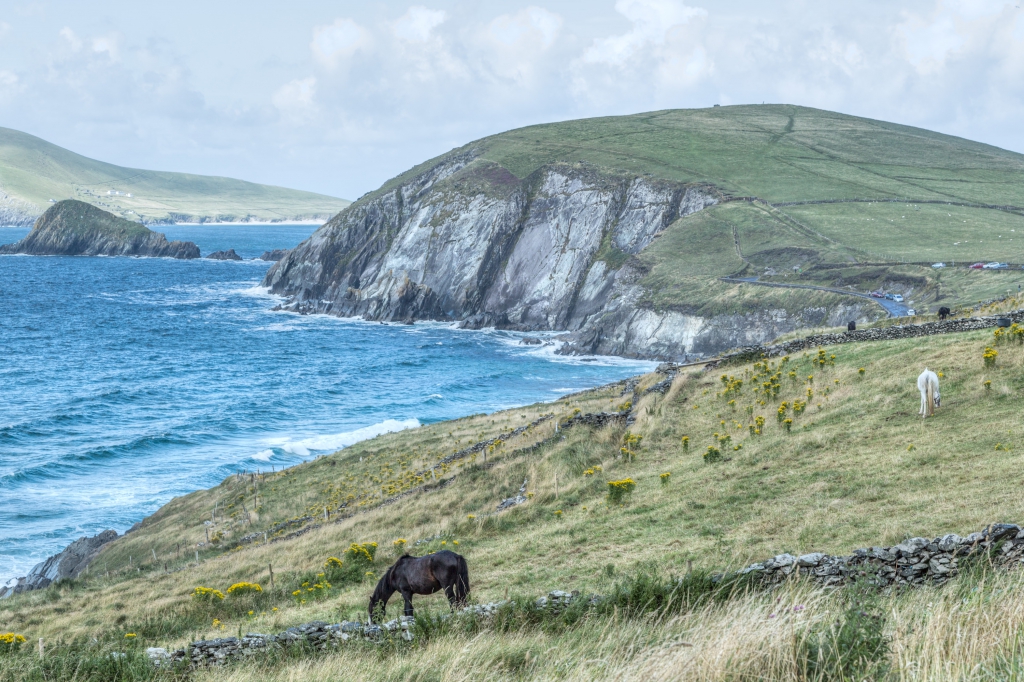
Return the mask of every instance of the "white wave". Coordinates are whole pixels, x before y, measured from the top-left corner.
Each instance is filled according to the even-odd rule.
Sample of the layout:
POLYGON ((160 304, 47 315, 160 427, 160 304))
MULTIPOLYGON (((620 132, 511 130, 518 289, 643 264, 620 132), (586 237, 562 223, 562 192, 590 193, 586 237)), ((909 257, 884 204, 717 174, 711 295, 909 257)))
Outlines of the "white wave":
POLYGON ((430 398, 444 399, 444 396, 440 394, 432 394, 427 397, 430 398))
POLYGON ((275 453, 272 449, 265 449, 253 455, 252 458, 261 461, 268 462, 272 458, 275 453))
POLYGON ((312 451, 336 451, 362 441, 384 434, 419 427, 420 423, 416 418, 404 420, 389 419, 376 424, 351 431, 334 434, 328 434, 296 439, 287 437, 266 439, 265 443, 275 449, 279 449, 287 453, 305 457, 309 456, 312 451))

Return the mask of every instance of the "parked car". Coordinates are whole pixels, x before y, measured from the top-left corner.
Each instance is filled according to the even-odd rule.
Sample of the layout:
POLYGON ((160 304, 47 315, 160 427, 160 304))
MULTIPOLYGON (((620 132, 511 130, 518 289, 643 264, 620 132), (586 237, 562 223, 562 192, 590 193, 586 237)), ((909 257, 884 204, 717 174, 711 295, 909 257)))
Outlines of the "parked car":
POLYGON ((1001 263, 995 262, 990 262, 983 265, 983 269, 997 269, 1000 264, 1001 263))
POLYGON ((1006 263, 994 263, 988 265, 992 265, 990 269, 1008 269, 1009 265, 1006 263))
POLYGON ((983 269, 985 266, 985 264, 980 262, 978 263, 973 264, 968 268, 971 269, 983 269))
POLYGON ((894 296, 894 295, 890 293, 887 293, 883 295, 886 300, 893 300, 894 296))
POLYGON ((877 290, 875 291, 870 292, 870 296, 877 298, 885 298, 885 294, 882 292, 877 290))
POLYGON ((904 300, 903 296, 899 294, 895 294, 892 296, 892 300, 898 303, 902 303, 904 300))
POLYGON ((909 310, 908 308, 907 315, 910 316, 914 316, 917 314, 915 309, 911 308, 909 310))
POLYGON ((945 266, 946 265, 942 262, 937 262, 939 263, 934 263, 931 267, 938 269, 940 268, 944 268, 945 266))

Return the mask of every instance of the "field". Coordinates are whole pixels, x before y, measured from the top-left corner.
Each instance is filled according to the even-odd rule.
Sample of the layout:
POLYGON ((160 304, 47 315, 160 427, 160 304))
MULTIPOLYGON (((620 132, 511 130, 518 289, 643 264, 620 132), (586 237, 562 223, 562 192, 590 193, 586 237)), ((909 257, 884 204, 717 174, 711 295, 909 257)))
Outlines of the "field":
MULTIPOLYGON (((723 594, 706 590, 690 601, 656 608, 631 594, 658 594, 668 576, 736 568, 785 551, 847 553, 860 546, 891 545, 907 537, 971 532, 995 521, 1021 521, 1024 510, 1013 473, 1024 437, 1018 406, 1024 387, 1024 345, 1001 341, 995 367, 984 367, 981 352, 996 343, 991 331, 833 347, 763 364, 730 366, 706 374, 697 367, 679 375, 666 393, 641 394, 661 376, 642 377, 635 405, 621 384, 542 404, 389 434, 285 471, 230 478, 214 488, 176 499, 101 554, 84 579, 0 602, 2 627, 51 642, 51 679, 85 679, 98 654, 139 646, 178 646, 195 637, 273 631, 311 620, 362 619, 373 580, 403 550, 418 554, 449 547, 468 557, 474 602, 537 597, 554 588, 617 595, 619 606, 545 619, 520 608, 495 625, 425 626, 415 644, 383 647, 354 645, 337 654, 288 656, 195 674, 201 680, 367 679, 792 679, 821 655, 829 671, 808 679, 841 679, 842 662, 819 652, 822 641, 840 646, 845 629, 829 625, 875 613, 852 642, 884 642, 864 655, 857 679, 1003 679, 1022 670, 1024 658, 1015 629, 1024 605, 1019 574, 965 574, 946 587, 899 594, 822 593, 798 582, 769 595, 755 589, 723 594), (307 587, 331 556, 343 557, 351 543, 378 543, 370 575, 351 575, 310 596, 307 587), (943 405, 934 419, 920 420, 915 378, 924 365, 942 372, 943 405), (223 590, 241 580, 265 586, 260 598, 203 605, 188 596, 197 585, 223 590), (633 426, 575 427, 554 433, 554 419, 629 408, 637 419, 633 426), (496 437, 504 442, 436 469, 443 486, 387 501, 435 481, 429 467, 470 444, 496 437), (629 477, 637 486, 620 504, 609 502, 608 482, 629 477), (498 515, 494 505, 516 493, 526 478, 530 500, 498 515), (723 460, 708 464, 703 456, 712 446, 723 460), (273 530, 279 522, 309 516, 287 529, 273 530), (313 529, 292 539, 264 542, 302 529, 313 529), (791 430, 776 417, 783 402, 791 430), (239 538, 252 534, 257 542, 237 546, 239 538), (516 436, 509 432, 549 416, 516 436), (217 545, 205 544, 208 528, 217 545)), ((33 653, 24 650, 0 668, 0 680, 45 679, 33 653)), ((419 614, 441 613, 443 596, 415 598, 419 614)), ((153 674, 143 665, 121 679, 145 679, 153 674)))
POLYGON ((235 221, 251 219, 266 221, 326 219, 348 205, 348 201, 318 194, 218 177, 125 168, 87 158, 27 134, 0 127, 0 189, 9 196, 12 205, 34 215, 41 214, 50 204, 50 200, 76 199, 88 202, 122 217, 147 223, 191 220, 214 221, 235 221))

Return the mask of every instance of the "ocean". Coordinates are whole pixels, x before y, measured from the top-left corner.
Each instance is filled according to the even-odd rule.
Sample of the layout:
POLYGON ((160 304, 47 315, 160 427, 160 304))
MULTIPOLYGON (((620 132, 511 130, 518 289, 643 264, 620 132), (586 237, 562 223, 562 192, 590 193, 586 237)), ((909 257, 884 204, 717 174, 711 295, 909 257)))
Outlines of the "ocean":
MULTIPOLYGON (((112 528, 122 532, 175 496, 214 485, 235 471, 286 467, 387 431, 537 402, 650 370, 654 363, 609 358, 573 358, 554 355, 553 348, 520 345, 522 335, 508 332, 459 330, 444 322, 397 325, 271 311, 278 300, 258 285, 270 263, 91 257, 0 256, 0 582, 26 574, 32 566, 78 538, 112 528)), ((316 228, 310 225, 157 226, 168 238, 195 241, 204 254, 231 247, 247 260, 273 248, 292 248, 316 228)), ((29 229, 0 227, 0 244, 18 241, 29 229)))

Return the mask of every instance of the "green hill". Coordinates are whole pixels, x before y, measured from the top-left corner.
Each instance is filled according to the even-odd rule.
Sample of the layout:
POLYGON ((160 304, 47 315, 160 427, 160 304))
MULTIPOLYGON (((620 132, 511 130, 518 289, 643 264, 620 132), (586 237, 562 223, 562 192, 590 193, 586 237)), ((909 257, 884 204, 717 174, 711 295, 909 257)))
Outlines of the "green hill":
POLYGON ((264 283, 304 311, 387 320, 426 319, 464 322, 468 326, 571 332, 566 348, 579 352, 671 359, 715 353, 809 327, 870 322, 888 313, 867 294, 878 288, 904 297, 908 308, 923 313, 1005 297, 1024 283, 1024 156, 976 142, 904 126, 787 104, 667 111, 530 126, 478 140, 416 166, 363 197, 316 232, 267 273, 264 283), (1006 270, 967 270, 975 261, 1008 263, 1006 270))
POLYGON ((313 193, 219 177, 126 168, 90 159, 25 133, 0 127, 0 224, 31 224, 54 200, 73 199, 84 201, 126 218, 149 223, 199 221, 274 221, 327 219, 349 204, 346 200, 313 193))
MULTIPOLYGON (((545 403, 385 435, 273 475, 230 477, 217 487, 173 500, 131 533, 107 546, 81 580, 0 601, 0 620, 13 631, 52 642, 50 679, 71 679, 127 647, 125 633, 135 634, 139 646, 178 646, 190 639, 273 631, 315 620, 362 619, 375 578, 401 553, 455 549, 469 560, 473 600, 480 603, 562 589, 618 596, 621 608, 549 618, 524 608, 495 623, 421 621, 415 643, 342 644, 337 654, 258 654, 248 663, 196 673, 195 680, 398 679, 446 680, 497 679, 902 679, 901 670, 938 669, 929 679, 1004 679, 1023 662, 1013 614, 1024 608, 1021 576, 963 562, 960 577, 944 587, 887 593, 852 588, 828 593, 796 580, 770 593, 739 591, 703 601, 698 593, 659 602, 658 579, 739 567, 783 552, 848 554, 858 547, 892 545, 908 537, 975 532, 991 522, 1024 520, 1012 473, 1023 434, 1019 418, 1024 352, 1018 338, 985 331, 831 346, 821 360, 814 351, 706 372, 694 367, 680 372, 665 392, 647 391, 665 376, 650 374, 628 389, 622 383, 545 403), (862 647, 870 633, 839 629, 852 610, 873 614, 866 626, 886 645, 868 650, 868 664, 893 675, 799 677, 794 670, 823 647, 862 647), (343 556, 351 543, 378 543, 374 563, 327 588, 319 587, 327 558, 343 556), (942 408, 929 420, 919 418, 915 375, 926 365, 942 373, 942 408), (220 590, 243 580, 262 584, 262 595, 209 604, 188 596, 197 585, 220 590), (621 408, 631 410, 635 423, 554 429, 553 420, 621 408), (636 487, 620 504, 608 500, 609 482, 629 478, 636 487), (526 478, 529 501, 496 514, 497 502, 515 495, 526 478), (451 454, 496 436, 502 441, 445 464, 451 454), (986 345, 1000 350, 993 367, 982 362, 986 345), (702 457, 710 445, 724 453, 716 464, 702 457), (784 403, 791 429, 775 416, 784 403), (996 671, 989 677, 968 674, 979 667, 996 671)), ((38 679, 37 655, 31 649, 17 656, 0 680, 38 679)), ((413 599, 419 614, 442 614, 447 603, 439 595, 413 599)), ((149 679, 146 664, 140 662, 121 679, 149 679)))

